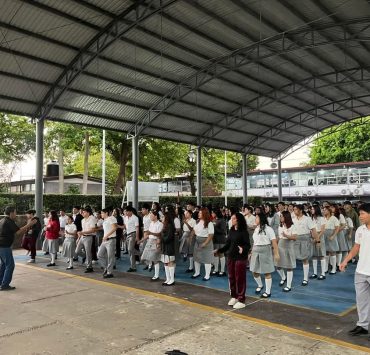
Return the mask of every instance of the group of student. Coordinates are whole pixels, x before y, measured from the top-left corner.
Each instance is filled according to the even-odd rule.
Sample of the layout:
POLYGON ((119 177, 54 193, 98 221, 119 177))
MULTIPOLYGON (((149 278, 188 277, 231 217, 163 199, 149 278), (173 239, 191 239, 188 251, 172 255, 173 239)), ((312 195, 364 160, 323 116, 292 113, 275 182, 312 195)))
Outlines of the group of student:
MULTIPOLYGON (((327 272, 333 276, 353 245, 353 232, 359 225, 358 216, 348 200, 343 205, 331 204, 296 205, 280 202, 276 205, 251 206, 246 204, 239 210, 224 207, 196 206, 190 203, 185 208, 170 205, 162 209, 158 203, 142 205, 140 216, 133 207, 103 209, 94 213, 90 207, 74 207, 71 215, 66 215, 64 211, 51 211, 45 216, 43 232, 44 237, 43 250, 51 256, 47 267, 55 266, 60 243, 62 240, 62 254, 68 261, 67 270, 72 270, 80 255, 88 273, 93 272, 93 264, 99 261, 105 278, 112 278, 116 260, 121 257, 121 248, 127 253, 130 260, 129 272, 135 272, 139 261, 146 264, 145 269, 154 271, 151 281, 159 281, 160 264, 163 264, 166 277, 162 284, 166 286, 175 286, 175 267, 181 257, 189 262, 186 272, 194 279, 201 277, 201 269, 204 264, 203 281, 208 281, 213 276, 226 276, 226 262, 229 280, 230 292, 232 297, 228 304, 236 309, 245 307, 246 275, 248 267, 252 273, 257 286, 255 292, 263 298, 271 297, 272 273, 276 270, 280 278, 279 283, 285 293, 292 290, 293 273, 298 260, 302 262, 303 272, 302 286, 307 286, 310 279, 325 280, 327 272), (313 273, 309 275, 310 261, 313 267, 313 273), (320 273, 318 266, 320 260, 320 273), (264 274, 264 286, 262 280, 264 274)), ((23 240, 23 246, 30 251, 30 262, 35 262, 35 242, 30 243, 29 236, 36 235, 41 228, 39 221, 28 231, 23 240)), ((27 217, 33 220, 35 211, 27 211, 27 217)))

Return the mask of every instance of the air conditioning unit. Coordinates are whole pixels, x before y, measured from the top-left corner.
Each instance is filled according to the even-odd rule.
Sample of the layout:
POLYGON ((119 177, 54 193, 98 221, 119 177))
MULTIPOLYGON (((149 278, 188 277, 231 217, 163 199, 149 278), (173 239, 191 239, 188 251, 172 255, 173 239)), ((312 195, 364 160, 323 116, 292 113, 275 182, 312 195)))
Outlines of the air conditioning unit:
POLYGON ((308 190, 307 193, 308 196, 312 196, 316 195, 316 191, 314 190, 308 190))
POLYGON ((271 193, 270 192, 266 192, 265 195, 266 197, 270 197, 271 195, 271 193))
POLYGON ((363 193, 363 189, 361 188, 355 188, 352 193, 353 193, 354 196, 362 195, 363 193))
POLYGON ((299 196, 301 194, 299 190, 297 190, 294 192, 296 196, 299 196))
POLYGON ((347 189, 342 189, 341 191, 341 195, 347 195, 347 189))

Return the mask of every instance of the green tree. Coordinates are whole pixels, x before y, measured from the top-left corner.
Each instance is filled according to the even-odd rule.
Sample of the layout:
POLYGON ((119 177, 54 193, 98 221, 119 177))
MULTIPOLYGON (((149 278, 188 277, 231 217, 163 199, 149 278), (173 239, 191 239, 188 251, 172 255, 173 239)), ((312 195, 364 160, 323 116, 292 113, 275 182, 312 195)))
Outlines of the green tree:
POLYGON ((35 127, 28 118, 14 115, 9 115, 4 113, 0 113, 0 139, 1 143, 0 148, 0 159, 4 164, 14 161, 23 161, 31 152, 35 150, 35 127))
POLYGON ((314 165, 321 164, 329 164, 370 160, 370 117, 359 119, 343 124, 332 133, 333 128, 326 129, 320 133, 318 137, 314 142, 310 152, 310 164, 314 165))

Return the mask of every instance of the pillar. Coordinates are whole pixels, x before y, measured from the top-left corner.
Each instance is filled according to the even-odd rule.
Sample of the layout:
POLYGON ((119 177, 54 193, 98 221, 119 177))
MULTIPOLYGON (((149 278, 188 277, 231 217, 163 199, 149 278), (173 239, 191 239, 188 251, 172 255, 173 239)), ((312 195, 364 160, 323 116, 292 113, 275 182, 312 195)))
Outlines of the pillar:
POLYGON ((199 145, 197 148, 197 159, 196 163, 197 177, 197 205, 201 205, 202 201, 202 168, 201 170, 202 164, 202 160, 201 162, 202 156, 201 148, 199 145))
POLYGON ((38 216, 42 222, 43 212, 43 165, 44 143, 44 134, 43 136, 44 128, 44 119, 40 120, 36 120, 36 166, 35 189, 35 207, 37 218, 38 216))
POLYGON ((138 186, 139 166, 139 147, 138 143, 139 141, 139 137, 135 135, 132 139, 132 192, 132 206, 136 209, 138 209, 138 186))
POLYGON ((248 203, 247 184, 247 154, 242 154, 242 184, 243 200, 243 204, 244 204, 248 203))
POLYGON ((283 200, 282 187, 282 172, 281 159, 278 159, 278 197, 279 201, 281 201, 283 200))

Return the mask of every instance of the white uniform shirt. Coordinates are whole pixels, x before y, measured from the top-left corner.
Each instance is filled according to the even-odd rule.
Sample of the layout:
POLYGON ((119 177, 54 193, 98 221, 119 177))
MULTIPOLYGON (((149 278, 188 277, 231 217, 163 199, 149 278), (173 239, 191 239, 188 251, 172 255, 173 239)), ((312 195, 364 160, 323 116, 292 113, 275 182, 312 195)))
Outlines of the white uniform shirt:
MULTIPOLYGON (((190 218, 190 219, 186 221, 190 226, 192 228, 194 228, 195 224, 196 226, 196 221, 192 218, 190 218)), ((183 231, 186 232, 190 232, 189 227, 188 228, 187 224, 184 223, 183 226, 183 231)))
POLYGON ((97 220, 97 227, 103 227, 104 219, 100 218, 101 219, 97 220))
POLYGON ((294 224, 296 228, 297 235, 311 234, 310 233, 311 229, 313 229, 315 228, 315 224, 313 220, 309 217, 304 215, 303 216, 294 220, 294 224))
POLYGON ((66 227, 68 219, 68 216, 66 215, 64 216, 59 216, 59 218, 60 228, 63 229, 66 227))
POLYGON ((77 228, 75 224, 73 223, 71 224, 67 224, 65 227, 65 237, 76 237, 76 235, 71 235, 76 232, 77 232, 77 228))
MULTIPOLYGON (((114 224, 117 224, 117 221, 116 217, 112 216, 110 216, 105 219, 104 220, 103 224, 104 236, 105 236, 111 232, 114 224)), ((116 237, 116 231, 109 235, 108 239, 109 238, 113 238, 116 237)))
POLYGON ((124 217, 124 224, 126 228, 127 235, 132 234, 130 233, 136 232, 136 229, 139 225, 139 220, 137 216, 133 214, 131 217, 125 216, 124 217))
POLYGON ((143 228, 144 232, 149 230, 149 227, 151 223, 150 217, 149 215, 145 215, 143 218, 143 228))
MULTIPOLYGON (((86 219, 87 218, 83 218, 81 222, 82 226, 82 232, 88 231, 92 229, 96 228, 97 221, 96 218, 92 215, 91 215, 86 219)), ((87 235, 95 235, 95 232, 91 232, 87 235)))
POLYGON ((163 228, 163 223, 159 220, 155 222, 151 221, 149 228, 149 239, 157 239, 158 237, 150 233, 161 233, 161 232, 163 228))
POLYGON ((346 220, 346 224, 344 229, 349 230, 347 229, 354 228, 353 222, 351 218, 350 217, 346 217, 345 220, 346 220))
POLYGON ((370 229, 366 225, 362 225, 356 230, 355 237, 355 243, 360 245, 359 258, 356 269, 356 272, 365 275, 370 276, 370 229))
POLYGON ((179 218, 177 217, 175 217, 174 221, 174 225, 176 230, 181 229, 181 223, 179 218))
POLYGON ((284 233, 289 236, 296 235, 297 235, 296 230, 296 226, 295 228, 294 224, 289 228, 287 228, 284 224, 283 227, 279 226, 278 229, 278 233, 279 239, 290 239, 286 237, 285 237, 283 233, 284 233))
POLYGON ((320 233, 322 226, 326 224, 326 219, 323 217, 321 216, 317 216, 319 217, 313 219, 313 221, 315 224, 315 226, 317 233, 320 233))
POLYGON ((339 220, 339 221, 341 225, 345 225, 346 223, 345 217, 341 214, 340 213, 339 220))
POLYGON ((264 231, 260 233, 259 234, 260 228, 258 225, 254 231, 253 236, 254 245, 259 246, 266 245, 270 245, 272 240, 276 239, 276 237, 274 231, 271 227, 266 225, 264 231))
POLYGON ((334 216, 332 216, 328 219, 326 219, 326 229, 332 229, 332 230, 337 228, 340 224, 338 219, 334 216))
POLYGON ((255 221, 256 221, 256 217, 254 215, 250 214, 251 215, 245 216, 245 218, 247 225, 248 228, 254 228, 256 226, 255 221))
POLYGON ((196 236, 203 237, 208 237, 209 234, 213 235, 214 233, 214 226, 212 222, 209 222, 208 227, 205 228, 204 225, 204 221, 200 220, 194 227, 194 231, 196 236))

